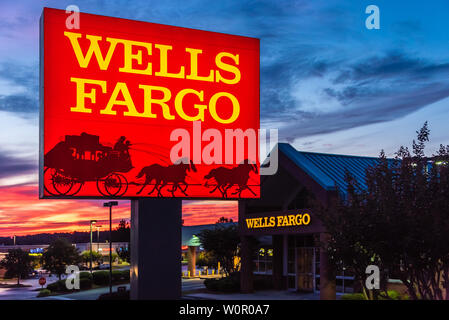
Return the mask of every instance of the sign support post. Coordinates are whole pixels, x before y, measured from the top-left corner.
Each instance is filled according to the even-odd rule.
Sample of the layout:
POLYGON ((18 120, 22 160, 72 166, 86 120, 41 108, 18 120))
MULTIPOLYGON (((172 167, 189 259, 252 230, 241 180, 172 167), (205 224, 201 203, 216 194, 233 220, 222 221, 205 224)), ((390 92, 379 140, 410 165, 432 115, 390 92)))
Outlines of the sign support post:
POLYGON ((162 299, 181 299, 181 253, 182 199, 152 198, 145 199, 131 200, 131 237, 130 241, 131 261, 131 279, 130 283, 131 289, 130 296, 131 300, 162 299))

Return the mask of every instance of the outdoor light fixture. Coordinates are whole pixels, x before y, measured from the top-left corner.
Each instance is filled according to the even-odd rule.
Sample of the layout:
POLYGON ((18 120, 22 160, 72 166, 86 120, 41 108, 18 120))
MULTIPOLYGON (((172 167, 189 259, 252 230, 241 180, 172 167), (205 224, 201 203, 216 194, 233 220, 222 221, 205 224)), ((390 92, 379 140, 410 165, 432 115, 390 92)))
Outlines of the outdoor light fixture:
POLYGON ((90 220, 90 271, 92 274, 92 225, 96 224, 97 221, 95 220, 90 220))
POLYGON ((109 262, 110 266, 109 267, 110 271, 109 282, 109 289, 110 295, 112 292, 112 207, 118 205, 118 201, 110 201, 103 203, 104 208, 105 207, 109 207, 109 262))
POLYGON ((99 242, 100 239, 99 237, 100 235, 100 228, 103 226, 101 225, 96 225, 97 231, 97 251, 100 251, 99 244, 100 240, 99 242))

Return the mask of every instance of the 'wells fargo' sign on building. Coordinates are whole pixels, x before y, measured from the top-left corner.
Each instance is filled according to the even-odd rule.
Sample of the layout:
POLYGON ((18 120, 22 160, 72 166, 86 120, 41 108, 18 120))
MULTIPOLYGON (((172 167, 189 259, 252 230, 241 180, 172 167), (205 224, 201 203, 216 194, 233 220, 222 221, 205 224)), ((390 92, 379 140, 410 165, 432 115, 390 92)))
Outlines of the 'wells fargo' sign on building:
POLYGON ((80 13, 80 28, 69 29, 66 25, 66 11, 45 8, 41 20, 40 197, 178 197, 201 198, 257 198, 260 194, 259 162, 257 158, 257 148, 259 123, 259 43, 257 39, 80 13))

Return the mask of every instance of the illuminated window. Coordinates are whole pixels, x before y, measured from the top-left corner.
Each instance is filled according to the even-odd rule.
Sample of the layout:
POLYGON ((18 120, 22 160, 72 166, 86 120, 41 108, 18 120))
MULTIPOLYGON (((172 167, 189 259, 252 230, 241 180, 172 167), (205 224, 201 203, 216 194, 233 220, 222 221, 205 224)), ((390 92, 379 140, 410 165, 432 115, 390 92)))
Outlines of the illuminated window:
POLYGON ((253 272, 257 274, 272 274, 272 267, 273 249, 271 248, 260 248, 256 254, 253 260, 253 272))

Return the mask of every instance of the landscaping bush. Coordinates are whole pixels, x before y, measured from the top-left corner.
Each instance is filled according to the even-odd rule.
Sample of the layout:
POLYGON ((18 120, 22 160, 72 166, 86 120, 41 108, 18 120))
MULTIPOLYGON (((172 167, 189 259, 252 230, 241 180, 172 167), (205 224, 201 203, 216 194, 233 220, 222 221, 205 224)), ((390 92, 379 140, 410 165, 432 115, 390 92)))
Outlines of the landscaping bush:
POLYGON ((130 280, 130 271, 128 270, 113 270, 112 275, 113 282, 116 282, 130 280))
POLYGON ((80 272, 79 277, 80 275, 80 279, 88 279, 92 281, 93 279, 92 273, 88 272, 80 272))
POLYGON ((53 292, 65 292, 69 291, 66 286, 65 280, 58 280, 58 281, 48 284, 46 288, 47 289, 53 292))
POLYGON ((122 273, 124 280, 130 280, 130 270, 126 270, 122 271, 122 273))
POLYGON ((50 295, 51 293, 52 292, 48 289, 42 289, 38 292, 40 293, 36 296, 39 297, 45 297, 50 295))
POLYGON ((239 273, 233 273, 226 277, 218 279, 205 279, 204 284, 208 290, 228 293, 235 292, 239 292, 240 290, 240 278, 239 273))
POLYGON ((209 290, 212 291, 218 291, 218 286, 219 280, 215 279, 205 279, 204 282, 205 287, 209 290))
MULTIPOLYGON (((58 280, 58 281, 48 284, 46 288, 52 292, 67 292, 72 291, 67 288, 66 284, 66 280, 58 280)), ((86 289, 90 289, 92 286, 92 280, 88 277, 90 276, 82 275, 80 273, 80 289, 84 290, 86 289)))
POLYGON ((88 278, 81 278, 81 275, 80 278, 80 289, 83 290, 90 289, 92 286, 92 280, 88 278))
MULTIPOLYGON (((105 285, 109 284, 109 271, 97 271, 92 274, 93 278, 93 283, 97 285, 105 285)), ((119 282, 122 281, 126 281, 130 279, 130 271, 128 270, 113 270, 112 273, 112 279, 113 283, 119 282)))
MULTIPOLYGON (((398 292, 394 290, 391 290, 387 291, 389 298, 379 297, 379 300, 391 300, 389 299, 396 300, 407 300, 409 299, 408 295, 402 295, 398 292)), ((351 294, 345 294, 341 296, 341 300, 366 300, 364 295, 361 293, 353 293, 351 294)))
POLYGON ((109 284, 109 271, 95 271, 97 272, 93 272, 93 283, 97 285, 105 285, 109 284))
POLYGON ((354 293, 350 294, 345 294, 341 296, 341 300, 365 300, 365 298, 363 294, 361 293, 354 293))
POLYGON ((130 300, 130 292, 129 290, 125 292, 113 292, 112 294, 108 293, 100 295, 98 299, 99 300, 130 300))

